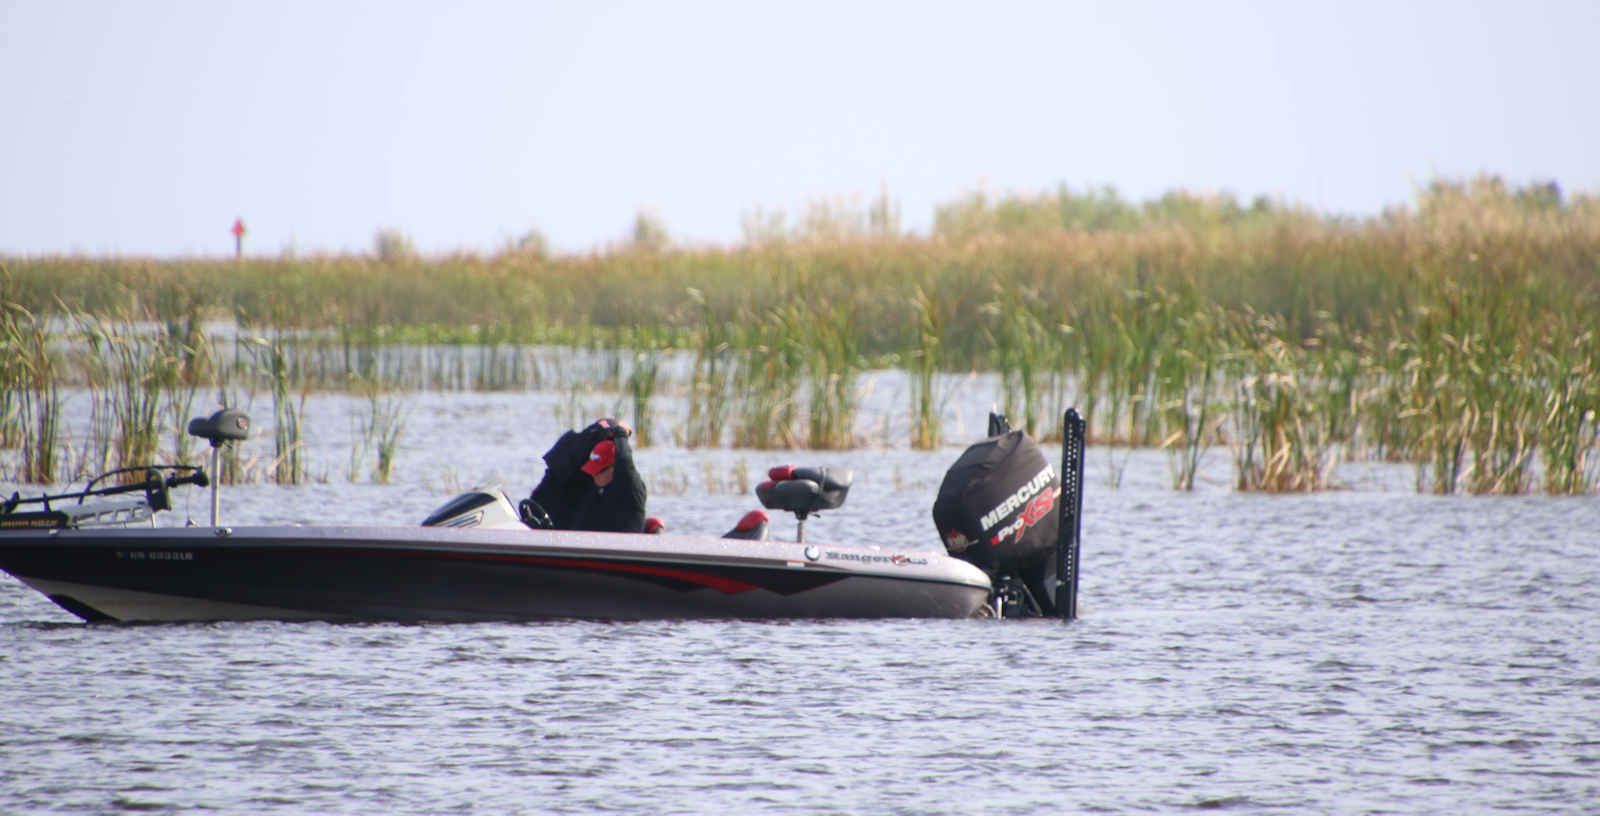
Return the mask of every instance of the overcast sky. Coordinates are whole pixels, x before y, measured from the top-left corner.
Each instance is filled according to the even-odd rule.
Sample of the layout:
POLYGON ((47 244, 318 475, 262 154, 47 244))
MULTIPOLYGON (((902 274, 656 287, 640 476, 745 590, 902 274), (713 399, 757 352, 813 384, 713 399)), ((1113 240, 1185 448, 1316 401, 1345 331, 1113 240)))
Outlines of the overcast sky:
POLYGON ((0 0, 0 253, 231 254, 233 218, 245 219, 247 253, 369 251, 378 228, 400 229, 425 251, 492 251, 536 228, 559 250, 586 250, 621 239, 639 209, 653 210, 675 238, 693 243, 739 241, 742 214, 756 208, 796 213, 820 197, 866 202, 884 188, 899 203, 905 227, 925 232, 936 208, 980 187, 996 193, 1107 185, 1138 201, 1176 189, 1273 196, 1328 212, 1364 214, 1407 200, 1428 179, 1493 172, 1517 183, 1554 178, 1569 190, 1600 191, 1600 2, 1289 1, 829 2, 227 2, 0 0))

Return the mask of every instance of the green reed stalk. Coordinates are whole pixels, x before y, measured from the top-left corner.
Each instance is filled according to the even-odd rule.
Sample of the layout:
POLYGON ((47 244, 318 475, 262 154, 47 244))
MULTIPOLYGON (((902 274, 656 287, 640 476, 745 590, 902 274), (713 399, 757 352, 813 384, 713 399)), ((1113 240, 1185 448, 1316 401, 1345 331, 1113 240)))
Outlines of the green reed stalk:
POLYGON ((128 467, 149 464, 158 459, 164 419, 163 406, 178 402, 186 414, 187 405, 178 394, 184 388, 183 373, 187 357, 183 337, 169 334, 166 326, 154 334, 128 324, 113 324, 94 317, 86 317, 79 323, 91 361, 88 369, 103 378, 101 393, 107 401, 108 411, 114 425, 112 453, 114 467, 128 467))
POLYGON ((1319 417, 1318 402, 1302 356, 1279 335, 1282 327, 1270 320, 1261 320, 1247 328, 1249 347, 1234 356, 1236 401, 1230 416, 1234 431, 1232 443, 1236 474, 1236 488, 1243 491, 1296 492, 1320 490, 1329 486, 1332 469, 1338 460, 1336 448, 1328 437, 1326 421, 1319 417))
POLYGON ((847 449, 855 445, 854 430, 856 411, 855 380, 863 365, 853 329, 854 316, 847 308, 835 307, 823 314, 814 316, 807 324, 810 355, 807 360, 809 394, 806 446, 816 449, 847 449))
POLYGON ((358 482, 365 462, 373 446, 374 437, 373 409, 370 402, 365 417, 352 413, 350 417, 351 443, 347 466, 347 480, 353 484, 358 482))
POLYGON ((376 442, 376 461, 373 473, 374 482, 389 485, 401 435, 405 431, 407 409, 402 401, 390 397, 379 402, 375 397, 370 409, 370 422, 376 442))
POLYGON ((770 311, 746 331, 741 346, 746 350, 736 375, 735 398, 738 402, 733 444, 737 447, 757 449, 778 449, 799 447, 801 442, 796 430, 798 411, 797 395, 805 362, 804 323, 806 315, 793 305, 770 311))
POLYGON ((21 466, 15 477, 21 482, 47 484, 55 482, 57 477, 57 445, 60 433, 61 403, 56 359, 50 347, 52 339, 44 320, 18 305, 7 303, 0 313, 0 351, 7 359, 5 367, 8 388, 14 388, 20 399, 17 407, 20 430, 21 466))
POLYGON ((114 357, 105 346, 105 340, 90 322, 79 326, 84 342, 84 362, 82 367, 91 401, 89 433, 84 447, 80 454, 80 470, 91 473, 102 473, 115 467, 114 449, 120 449, 124 435, 119 415, 114 357))
POLYGON ((1539 455, 1543 468, 1543 487, 1548 494, 1581 495, 1595 492, 1600 483, 1600 343, 1596 331, 1577 332, 1567 343, 1553 343, 1540 351, 1538 381, 1550 385, 1544 394, 1540 427, 1546 431, 1541 437, 1539 455))
POLYGON ((1466 477, 1466 488, 1473 494, 1523 494, 1532 486, 1535 445, 1532 435, 1539 417, 1540 397, 1531 380, 1513 369, 1497 371, 1484 376, 1475 371, 1471 382, 1473 427, 1468 439, 1472 465, 1466 477))
POLYGON ((352 445, 347 478, 353 483, 357 481, 369 454, 375 454, 375 461, 370 472, 372 481, 377 484, 389 484, 400 439, 405 429, 408 410, 405 401, 388 393, 386 385, 382 381, 354 379, 352 386, 366 398, 366 409, 361 415, 352 417, 352 445))
POLYGON ((11 449, 19 447, 23 435, 19 394, 24 379, 20 356, 14 352, 5 339, 5 329, 0 326, 0 449, 11 449))
POLYGON ((920 450, 936 449, 942 442, 942 402, 935 393, 935 382, 941 364, 940 341, 942 330, 940 310, 927 290, 920 286, 915 291, 912 300, 916 312, 915 345, 910 358, 911 447, 920 450))
POLYGON ((197 440, 187 433, 187 422, 192 417, 194 401, 201 386, 216 376, 212 345, 197 327, 180 335, 169 331, 163 335, 163 342, 173 349, 174 355, 179 362, 175 377, 164 390, 163 400, 164 416, 163 422, 171 434, 174 462, 180 464, 195 464, 203 458, 196 450, 197 440))
MULTIPOLYGON (((1074 320, 1069 344, 1076 349, 1077 363, 1075 369, 1085 417, 1090 428, 1109 427, 1115 422, 1113 413, 1104 404, 1101 397, 1110 393, 1109 385, 1115 354, 1115 337, 1102 313, 1090 308, 1081 308, 1074 320)), ((1099 442, 1111 436, 1092 429, 1097 438, 1093 441, 1099 442)))
POLYGON ((702 322, 693 333, 695 356, 687 397, 688 408, 684 431, 681 435, 682 444, 689 448, 715 447, 721 444, 729 410, 729 386, 733 361, 730 351, 734 335, 725 324, 715 319, 703 293, 691 288, 688 293, 701 315, 702 322))
POLYGON ((635 352, 632 367, 627 377, 626 389, 631 401, 635 444, 641 448, 652 444, 654 418, 652 407, 652 400, 660 379, 660 352, 653 350, 635 352))
POLYGON ((1163 355, 1157 371, 1157 390, 1168 434, 1161 445, 1168 450, 1174 489, 1192 491, 1203 455, 1214 441, 1222 419, 1217 416, 1219 375, 1222 362, 1221 329, 1213 315, 1197 307, 1193 312, 1178 318, 1179 331, 1184 339, 1176 352, 1163 355))
POLYGON ((1030 289, 1017 290, 1008 288, 996 293, 997 297, 982 309, 991 321, 990 335, 1001 379, 1003 412, 1021 420, 1020 426, 1029 434, 1037 437, 1042 409, 1041 378, 1045 373, 1045 361, 1050 353, 1050 334, 1043 321, 1033 311, 1036 294, 1030 289))
POLYGON ((1096 367, 1101 374, 1099 382, 1103 394, 1108 462, 1108 479, 1113 486, 1117 485, 1134 446, 1151 444, 1162 439, 1156 432, 1154 417, 1158 414, 1157 373, 1162 348, 1157 341, 1163 328, 1163 293, 1158 287, 1147 290, 1128 289, 1101 302, 1108 312, 1096 328, 1105 333, 1101 347, 1092 353, 1102 358, 1096 367))
POLYGON ((282 485, 297 485, 305 482, 307 469, 302 455, 304 447, 301 437, 300 420, 306 394, 302 391, 298 405, 292 398, 290 381, 291 371, 285 352, 283 339, 279 337, 269 341, 258 337, 252 341, 259 372, 268 378, 272 389, 274 418, 274 456, 272 467, 275 481, 282 485))
POLYGON ((1362 361, 1361 374, 1372 383, 1364 399, 1358 401, 1358 424, 1366 430, 1370 456, 1381 461, 1392 462, 1416 461, 1420 456, 1421 445, 1414 435, 1415 423, 1410 422, 1407 413, 1409 404, 1408 385, 1411 379, 1408 371, 1409 359, 1400 341, 1389 341, 1384 348, 1371 351, 1362 361))

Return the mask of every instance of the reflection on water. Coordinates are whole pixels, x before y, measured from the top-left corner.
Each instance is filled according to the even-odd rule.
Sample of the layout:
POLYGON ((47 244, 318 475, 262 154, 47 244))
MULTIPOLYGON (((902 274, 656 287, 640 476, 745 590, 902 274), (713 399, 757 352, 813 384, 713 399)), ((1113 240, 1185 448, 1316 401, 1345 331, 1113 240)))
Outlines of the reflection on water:
MULTIPOLYGON (((1406 468, 1346 466, 1344 490, 1308 496, 1251 497, 1229 491, 1226 454, 1214 454, 1195 494, 1172 493, 1161 454, 1134 454, 1119 490, 1106 486, 1107 451, 1088 451, 1082 614, 1078 623, 945 621, 418 626, 295 624, 84 626, 7 577, 0 584, 0 812, 220 811, 227 812, 879 812, 934 813, 1231 809, 1240 811, 1579 812, 1600 798, 1600 502, 1594 499, 1433 497, 1414 495, 1406 468)), ((308 407, 311 461, 329 463, 326 481, 291 490, 252 484, 224 490, 224 514, 231 523, 416 522, 457 488, 482 481, 525 492, 538 474, 538 456, 563 425, 553 398, 537 395, 454 395, 418 399, 392 486, 351 484, 334 465, 347 458, 349 402, 328 398, 308 407)), ((659 445, 638 454, 654 491, 650 508, 677 532, 719 532, 755 503, 732 475, 787 461, 852 466, 858 475, 847 506, 807 523, 807 538, 937 546, 929 513, 934 489, 960 446, 925 454, 888 446, 844 453, 691 452, 659 445)), ((193 490, 186 512, 200 519, 209 511, 204 493, 193 490)))

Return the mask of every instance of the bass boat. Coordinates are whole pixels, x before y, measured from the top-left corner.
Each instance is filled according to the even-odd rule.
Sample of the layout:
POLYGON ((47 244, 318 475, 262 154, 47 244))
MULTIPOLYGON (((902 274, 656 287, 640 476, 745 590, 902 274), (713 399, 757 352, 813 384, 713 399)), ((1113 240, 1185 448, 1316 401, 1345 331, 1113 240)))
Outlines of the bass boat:
MULTIPOLYGON (((1017 589, 964 559, 937 550, 807 542, 803 524, 810 515, 842 507, 852 480, 848 470, 777 467, 756 492, 765 508, 794 514, 799 524, 794 542, 767 539, 766 515, 757 511, 725 536, 607 533, 540 529, 541 509, 526 500, 516 508, 499 488, 474 489, 444 504, 417 526, 230 526, 221 524, 218 486, 201 466, 152 466, 104 473, 78 491, 25 498, 15 494, 0 505, 0 568, 86 622, 131 622, 280 620, 441 622, 591 619, 961 618, 1005 613, 1017 589), (171 489, 211 487, 211 525, 157 526, 156 515, 169 509, 171 489)), ((211 471, 216 473, 220 447, 247 438, 250 422, 242 412, 226 409, 191 422, 188 433, 211 442, 211 471)))

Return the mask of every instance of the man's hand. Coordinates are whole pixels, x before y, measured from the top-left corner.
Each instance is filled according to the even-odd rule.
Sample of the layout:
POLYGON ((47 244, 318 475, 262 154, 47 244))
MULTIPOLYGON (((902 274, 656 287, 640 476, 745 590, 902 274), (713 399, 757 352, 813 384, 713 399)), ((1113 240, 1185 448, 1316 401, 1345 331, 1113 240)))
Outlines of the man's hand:
POLYGON ((602 418, 591 424, 583 433, 587 436, 591 436, 597 439, 614 439, 620 437, 630 437, 633 429, 626 423, 612 418, 602 418))

